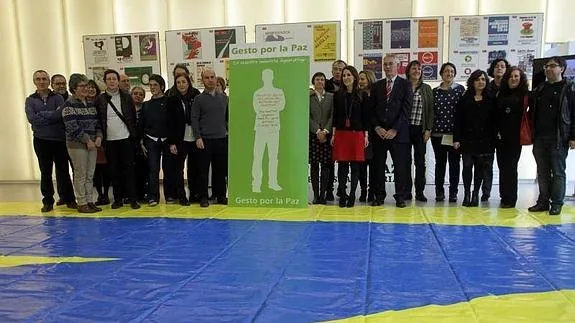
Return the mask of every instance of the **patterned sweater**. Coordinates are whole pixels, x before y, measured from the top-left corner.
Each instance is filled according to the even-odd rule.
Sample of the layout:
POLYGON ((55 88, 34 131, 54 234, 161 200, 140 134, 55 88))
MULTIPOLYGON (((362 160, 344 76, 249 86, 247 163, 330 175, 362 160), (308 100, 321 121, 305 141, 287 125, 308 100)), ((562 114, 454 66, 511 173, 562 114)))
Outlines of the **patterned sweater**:
POLYGON ((432 135, 452 134, 454 129, 455 111, 456 106, 466 89, 461 85, 454 82, 449 90, 444 90, 439 87, 433 88, 434 108, 434 122, 432 130, 432 135))
POLYGON ((67 147, 74 149, 79 149, 86 148, 86 143, 90 140, 94 141, 98 137, 102 137, 102 132, 98 117, 97 110, 93 103, 85 103, 79 100, 74 97, 70 97, 65 103, 62 111, 62 115, 65 126, 66 138, 67 147))

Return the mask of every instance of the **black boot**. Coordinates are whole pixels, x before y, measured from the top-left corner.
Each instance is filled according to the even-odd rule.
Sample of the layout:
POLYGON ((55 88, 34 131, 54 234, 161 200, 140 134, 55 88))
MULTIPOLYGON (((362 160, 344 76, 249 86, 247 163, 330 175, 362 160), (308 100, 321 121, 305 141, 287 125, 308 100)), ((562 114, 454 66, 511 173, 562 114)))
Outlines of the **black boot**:
POLYGON ((471 198, 470 206, 473 207, 477 207, 479 204, 479 192, 476 190, 474 190, 474 191, 471 198))
POLYGON ((342 194, 339 198, 339 207, 342 207, 340 208, 346 207, 347 203, 347 196, 342 194))
POLYGON ((367 201, 368 202, 373 202, 375 198, 375 195, 373 191, 371 190, 370 189, 368 194, 367 201))
POLYGON ((465 190, 464 195, 464 197, 462 205, 466 207, 469 207, 471 203, 470 201, 471 197, 470 191, 469 190, 465 190))
POLYGON ((347 202, 346 206, 349 208, 354 207, 356 196, 355 198, 355 194, 352 195, 351 195, 347 198, 347 202))
POLYGON ((359 199, 360 202, 366 202, 367 198, 367 191, 366 189, 362 189, 361 192, 359 199))

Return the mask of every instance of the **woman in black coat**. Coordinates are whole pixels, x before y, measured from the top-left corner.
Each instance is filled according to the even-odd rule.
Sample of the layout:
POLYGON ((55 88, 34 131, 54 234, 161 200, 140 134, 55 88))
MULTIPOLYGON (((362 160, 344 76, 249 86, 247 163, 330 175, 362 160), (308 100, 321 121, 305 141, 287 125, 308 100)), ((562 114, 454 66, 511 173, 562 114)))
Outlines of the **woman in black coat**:
POLYGON ((453 144, 454 148, 462 152, 463 162, 463 170, 462 172, 465 192, 464 197, 463 206, 478 206, 479 202, 479 193, 485 175, 484 168, 488 166, 490 158, 493 158, 496 135, 495 102, 493 98, 487 94, 485 90, 488 77, 485 71, 477 70, 472 73, 467 82, 467 90, 456 106, 453 144), (471 195, 471 187, 472 177, 474 184, 474 189, 471 195))
POLYGON ((499 169, 499 188, 501 200, 500 208, 514 208, 517 200, 518 180, 517 168, 521 153, 522 147, 520 143, 520 131, 522 118, 526 111, 527 106, 528 86, 527 77, 525 73, 517 67, 511 67, 505 74, 501 83, 501 88, 497 100, 496 111, 498 135, 497 146, 497 162, 499 169))
POLYGON ((174 184, 173 191, 169 195, 179 197, 180 204, 186 206, 192 201, 197 200, 195 190, 197 186, 194 181, 197 179, 197 158, 195 140, 191 126, 191 107, 195 97, 201 92, 192 86, 190 78, 185 74, 180 74, 175 79, 173 89, 173 95, 167 98, 167 105, 169 132, 167 141, 170 146, 171 153, 169 157, 173 166, 171 177, 174 184), (184 186, 184 178, 183 173, 186 157, 188 160, 187 175, 190 194, 188 200, 184 186))

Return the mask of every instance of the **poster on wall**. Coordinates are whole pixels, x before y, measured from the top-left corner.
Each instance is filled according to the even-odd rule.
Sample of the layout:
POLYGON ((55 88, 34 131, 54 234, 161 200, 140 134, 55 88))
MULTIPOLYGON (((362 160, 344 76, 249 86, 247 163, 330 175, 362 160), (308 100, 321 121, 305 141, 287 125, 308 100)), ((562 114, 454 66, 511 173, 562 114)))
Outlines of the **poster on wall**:
POLYGON ((542 12, 532 14, 495 15, 475 16, 450 16, 449 51, 449 60, 456 65, 458 72, 455 80, 460 82, 465 81, 474 70, 479 69, 487 70, 492 61, 499 58, 504 58, 512 65, 516 65, 523 69, 531 79, 533 58, 539 58, 542 50, 543 18, 542 12))
POLYGON ((233 45, 231 50, 230 71, 230 82, 234 83, 234 94, 230 96, 229 108, 230 130, 229 154, 234 157, 234 162, 230 163, 228 172, 229 206, 244 207, 283 208, 306 208, 308 204, 308 133, 301 130, 301 120, 309 118, 309 92, 308 87, 310 68, 311 49, 306 42, 274 42, 270 43, 262 42, 254 44, 233 45))
POLYGON ((387 53, 394 53, 400 62, 398 72, 401 75, 405 74, 408 63, 412 60, 419 59, 422 64, 423 76, 424 80, 437 81, 439 67, 442 62, 443 36, 443 17, 425 17, 423 18, 407 18, 376 20, 354 20, 354 64, 373 71, 378 79, 382 77, 381 67, 375 66, 374 57, 381 57, 387 53))
POLYGON ((190 77, 195 88, 203 88, 203 84, 201 80, 201 71, 208 68, 213 69, 217 76, 222 76, 228 81, 226 66, 230 56, 230 49, 232 45, 245 43, 245 26, 231 26, 229 27, 199 28, 197 29, 175 30, 166 31, 166 43, 168 74, 168 83, 173 85, 173 76, 171 72, 176 64, 183 64, 187 66, 191 74, 190 77))
POLYGON ((117 71, 121 74, 125 74, 129 77, 131 86, 144 86, 147 90, 148 79, 151 74, 160 74, 159 36, 158 32, 149 32, 145 33, 116 34, 108 35, 87 35, 83 36, 83 44, 86 74, 88 78, 95 80, 101 89, 105 89, 105 84, 103 78, 104 71, 107 69, 113 69, 117 71))
MULTIPOLYGON (((286 24, 268 24, 256 25, 255 32, 256 42, 263 42, 267 43, 272 42, 297 42, 304 45, 310 49, 310 78, 316 72, 324 72, 328 79, 332 76, 331 69, 332 63, 336 60, 341 58, 341 21, 323 21, 321 22, 288 23, 286 24)), ((374 26, 374 34, 378 33, 375 26, 374 26)), ((377 46, 377 40, 374 41, 373 46, 377 46)))

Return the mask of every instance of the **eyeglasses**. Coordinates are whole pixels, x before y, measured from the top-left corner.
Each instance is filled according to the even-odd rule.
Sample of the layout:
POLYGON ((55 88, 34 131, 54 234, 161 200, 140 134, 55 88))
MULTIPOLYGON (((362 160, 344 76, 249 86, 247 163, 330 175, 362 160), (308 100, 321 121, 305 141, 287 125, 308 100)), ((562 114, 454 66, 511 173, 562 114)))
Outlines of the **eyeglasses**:
POLYGON ((549 64, 545 64, 544 67, 546 69, 551 69, 559 66, 559 64, 551 63, 549 64))

